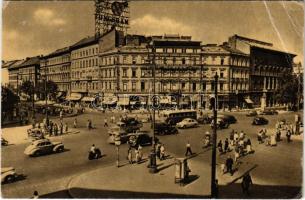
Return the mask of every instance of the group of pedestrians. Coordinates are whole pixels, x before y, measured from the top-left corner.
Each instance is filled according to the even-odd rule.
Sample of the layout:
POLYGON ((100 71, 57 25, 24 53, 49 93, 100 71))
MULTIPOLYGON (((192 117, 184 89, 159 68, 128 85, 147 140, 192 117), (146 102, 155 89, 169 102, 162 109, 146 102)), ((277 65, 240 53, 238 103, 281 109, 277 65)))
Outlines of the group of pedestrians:
POLYGON ((134 152, 130 146, 127 152, 127 158, 130 164, 133 164, 135 162, 138 164, 141 163, 143 156, 142 146, 139 145, 138 147, 134 149, 134 152), (135 158, 135 161, 134 160, 133 158, 135 158))

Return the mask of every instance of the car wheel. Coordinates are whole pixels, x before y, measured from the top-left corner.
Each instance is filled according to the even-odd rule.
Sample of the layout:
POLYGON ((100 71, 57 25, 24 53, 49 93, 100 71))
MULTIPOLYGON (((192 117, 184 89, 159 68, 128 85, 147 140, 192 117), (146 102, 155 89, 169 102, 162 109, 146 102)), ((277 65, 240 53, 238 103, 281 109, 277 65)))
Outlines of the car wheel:
POLYGON ((64 147, 62 146, 58 148, 57 148, 56 152, 59 153, 64 151, 64 147))
POLYGON ((7 183, 10 183, 14 181, 15 177, 12 175, 8 175, 5 179, 6 184, 7 183))
POLYGON ((34 157, 37 157, 41 155, 41 152, 39 151, 35 151, 33 154, 34 157))

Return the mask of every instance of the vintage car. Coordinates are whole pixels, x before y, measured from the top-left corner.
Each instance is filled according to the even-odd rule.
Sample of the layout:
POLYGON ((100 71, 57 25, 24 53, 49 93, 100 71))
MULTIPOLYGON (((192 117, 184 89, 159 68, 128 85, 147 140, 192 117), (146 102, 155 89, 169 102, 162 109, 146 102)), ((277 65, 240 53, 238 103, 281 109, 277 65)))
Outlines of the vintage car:
POLYGON ((136 131, 140 129, 143 125, 142 123, 134 118, 125 118, 127 119, 123 119, 115 124, 125 130, 127 133, 131 133, 136 131))
POLYGON ((153 140, 153 139, 150 135, 149 137, 149 132, 147 131, 138 131, 137 133, 129 134, 128 144, 132 147, 136 147, 140 145, 142 146, 151 145, 153 140))
POLYGON ((163 122, 158 122, 160 123, 155 123, 155 134, 160 135, 176 134, 178 133, 178 129, 174 126, 163 122))
POLYGON ((48 139, 41 139, 39 140, 34 141, 25 149, 24 153, 29 156, 38 156, 47 154, 63 152, 64 150, 64 146, 62 142, 52 142, 48 139))
POLYGON ((184 119, 180 122, 176 124, 176 127, 179 128, 187 128, 196 127, 198 126, 198 122, 194 119, 190 118, 186 118, 184 119))
POLYGON ((1 169, 1 183, 10 183, 14 181, 15 179, 16 181, 17 175, 14 168, 12 167, 4 167, 2 168, 1 169))
POLYGON ((125 130, 118 126, 114 126, 112 127, 108 130, 108 132, 109 136, 107 140, 108 143, 111 144, 115 144, 115 142, 116 138, 120 138, 121 143, 126 143, 128 140, 128 134, 125 130))
MULTIPOLYGON (((224 119, 220 117, 218 117, 216 121, 216 128, 219 129, 224 129, 228 128, 230 124, 224 119)), ((212 120, 210 125, 213 129, 214 125, 214 120, 212 120)))
POLYGON ((250 117, 255 116, 259 115, 258 114, 256 110, 251 110, 247 112, 246 116, 250 117))
POLYGON ((263 117, 255 117, 252 122, 252 125, 264 125, 268 124, 268 120, 263 117))
POLYGON ((198 123, 203 124, 210 124, 212 120, 213 116, 209 115, 201 115, 203 116, 199 116, 197 119, 198 123))
POLYGON ((28 137, 34 140, 41 139, 45 138, 44 137, 44 134, 41 128, 32 128, 27 130, 28 137))

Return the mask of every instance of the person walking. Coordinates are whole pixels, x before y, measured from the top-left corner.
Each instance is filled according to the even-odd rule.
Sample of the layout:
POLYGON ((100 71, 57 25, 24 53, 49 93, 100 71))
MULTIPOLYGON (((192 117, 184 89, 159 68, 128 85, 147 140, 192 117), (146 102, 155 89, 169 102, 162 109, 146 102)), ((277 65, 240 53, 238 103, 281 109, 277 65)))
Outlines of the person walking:
POLYGON ((130 164, 133 164, 132 154, 132 150, 130 146, 127 153, 127 157, 130 164))
POLYGON ((253 184, 252 179, 249 173, 247 173, 244 177, 243 175, 242 183, 242 185, 241 183, 243 193, 247 193, 248 196, 250 194, 249 191, 250 184, 253 184))
POLYGON ((188 154, 193 155, 193 153, 191 149, 191 144, 190 146, 189 140, 186 145, 186 149, 185 156, 188 156, 188 154))
POLYGON ((291 141, 291 131, 289 130, 288 129, 286 134, 287 140, 287 142, 290 143, 291 141))
POLYGON ((160 159, 161 154, 160 156, 161 147, 161 144, 158 142, 156 145, 156 154, 159 159, 160 159))
POLYGON ((139 154, 139 150, 137 149, 135 149, 135 155, 136 163, 139 164, 140 160, 139 154))
POLYGON ((164 160, 165 158, 165 149, 164 144, 161 144, 160 151, 160 160, 164 160))
POLYGON ((55 122, 54 127, 54 135, 57 136, 58 134, 58 126, 55 122))
POLYGON ((235 132, 233 138, 234 136, 234 139, 235 145, 238 141, 239 136, 237 132, 235 132))
POLYGON ((226 160, 226 165, 227 173, 228 171, 231 175, 232 177, 233 175, 233 164, 234 162, 232 158, 230 157, 232 156, 228 156, 228 158, 226 160))
POLYGON ((246 142, 246 150, 247 154, 248 154, 252 153, 253 149, 252 151, 252 146, 251 141, 249 138, 246 142))
POLYGON ((234 140, 234 128, 230 133, 230 138, 229 136, 230 140, 234 140))
POLYGON ((61 108, 60 113, 60 120, 63 120, 63 110, 61 108))
POLYGON ((63 123, 60 122, 59 127, 60 132, 59 132, 61 136, 63 133, 63 123))
POLYGON ((224 151, 225 153, 229 151, 229 142, 227 137, 225 140, 224 147, 224 151))
POLYGON ((77 126, 77 118, 75 118, 73 122, 73 127, 76 128, 77 126))
POLYGON ((64 133, 68 133, 68 124, 66 122, 64 125, 64 133))
POLYGON ((91 122, 88 118, 87 123, 87 127, 90 132, 91 129, 91 122))
POLYGON ((104 127, 108 127, 107 118, 105 118, 104 121, 104 127))
POLYGON ((222 141, 221 139, 218 143, 217 147, 220 154, 224 153, 223 152, 223 146, 222 141))
POLYGON ((35 190, 33 194, 32 200, 33 199, 38 199, 39 197, 38 191, 35 190))

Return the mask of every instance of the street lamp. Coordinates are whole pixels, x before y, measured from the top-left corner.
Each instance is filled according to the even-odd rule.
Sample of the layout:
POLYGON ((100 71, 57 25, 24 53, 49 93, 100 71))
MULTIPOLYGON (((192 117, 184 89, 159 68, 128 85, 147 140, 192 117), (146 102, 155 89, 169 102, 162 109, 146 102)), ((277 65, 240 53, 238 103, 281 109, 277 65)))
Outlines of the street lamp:
POLYGON ((115 143, 117 155, 117 159, 116 164, 118 168, 120 167, 119 162, 119 148, 121 144, 120 136, 116 136, 115 139, 115 143))
POLYGON ((155 142, 155 109, 157 108, 156 104, 157 102, 157 98, 155 94, 155 73, 156 69, 155 54, 155 48, 153 40, 150 45, 149 43, 148 50, 148 54, 149 52, 149 48, 151 48, 153 56, 152 59, 152 67, 153 85, 152 90, 153 88, 153 95, 152 99, 153 105, 152 107, 153 111, 153 121, 152 125, 153 133, 153 139, 152 144, 153 142, 153 148, 150 154, 149 172, 152 173, 156 173, 157 171, 156 159, 155 142))
POLYGON ((210 100, 213 111, 213 126, 212 145, 212 156, 211 175, 211 198, 215 198, 219 195, 217 193, 216 174, 216 152, 217 134, 217 110, 216 106, 217 94, 218 78, 217 71, 214 77, 214 98, 213 96, 210 100))

